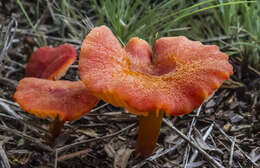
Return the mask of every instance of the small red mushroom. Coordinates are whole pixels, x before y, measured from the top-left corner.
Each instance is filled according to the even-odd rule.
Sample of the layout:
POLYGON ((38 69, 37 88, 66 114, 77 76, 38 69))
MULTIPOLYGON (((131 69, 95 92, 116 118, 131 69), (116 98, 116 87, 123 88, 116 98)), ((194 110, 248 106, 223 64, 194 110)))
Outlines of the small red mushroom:
POLYGON ((79 64, 80 77, 91 93, 99 98, 116 106, 124 107, 133 113, 140 115, 139 126, 139 130, 136 148, 137 153, 144 157, 149 156, 155 148, 161 125, 162 118, 164 112, 168 115, 176 116, 190 113, 197 108, 211 95, 219 88, 224 81, 228 79, 233 72, 233 67, 229 64, 227 55, 219 51, 218 47, 214 45, 204 45, 199 42, 190 40, 182 36, 161 38, 156 41, 154 46, 156 57, 156 62, 151 61, 153 57, 152 51, 147 42, 138 38, 132 38, 123 49, 120 44, 109 28, 102 26, 93 29, 86 37, 82 45, 81 50, 79 64))
POLYGON ((26 72, 25 76, 28 77, 34 77, 48 79, 52 80, 56 80, 58 79, 65 74, 67 70, 70 66, 75 60, 77 55, 75 48, 68 44, 63 44, 56 48, 45 46, 38 49, 32 54, 26 67, 26 72))
POLYGON ((23 109, 30 113, 35 115, 40 118, 45 118, 49 117, 54 120, 58 116, 59 119, 66 121, 72 121, 80 118, 84 113, 88 112, 97 104, 97 100, 94 96, 89 93, 85 85, 80 81, 69 81, 61 80, 55 81, 37 78, 23 78, 18 84, 16 92, 14 96, 15 100, 20 104, 23 109))
POLYGON ((40 118, 50 117, 53 121, 49 128, 49 133, 52 135, 49 138, 50 143, 53 143, 63 127, 65 121, 72 121, 77 119, 88 112, 98 103, 98 99, 90 93, 84 84, 80 81, 76 82, 66 81, 51 81, 61 78, 65 73, 69 67, 76 59, 76 50, 70 44, 64 44, 56 48, 44 47, 37 49, 32 55, 26 67, 26 78, 25 78, 19 82, 14 98, 23 109, 28 112, 35 115, 40 118))
MULTIPOLYGON (((55 121, 57 125, 56 128, 51 128, 57 131, 58 128, 63 126, 64 121, 73 121, 80 118, 83 115, 87 113, 97 104, 98 100, 95 96, 91 95, 85 85, 80 81, 66 81, 62 80, 56 81, 49 80, 36 78, 23 78, 18 84, 14 98, 21 108, 30 113, 40 118, 46 118, 48 117, 55 121)), ((58 136, 60 129, 58 132, 54 132, 53 140, 58 136)))

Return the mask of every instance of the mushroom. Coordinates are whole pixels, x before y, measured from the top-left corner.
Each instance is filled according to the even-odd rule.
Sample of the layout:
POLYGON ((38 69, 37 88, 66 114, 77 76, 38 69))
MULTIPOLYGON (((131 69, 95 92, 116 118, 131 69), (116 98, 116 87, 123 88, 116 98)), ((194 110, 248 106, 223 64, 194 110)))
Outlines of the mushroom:
POLYGON ((56 48, 52 48, 47 46, 38 49, 32 54, 26 67, 26 78, 25 78, 19 82, 14 98, 23 109, 28 112, 35 115, 40 118, 50 117, 53 121, 49 128, 49 132, 51 136, 48 137, 50 143, 53 143, 63 127, 65 121, 72 121, 78 119, 84 114, 89 112, 98 102, 98 100, 95 96, 91 95, 85 85, 80 81, 75 82, 67 81, 51 81, 61 78, 65 73, 69 67, 75 60, 77 55, 74 47, 68 44, 64 44, 56 48))
POLYGON ((136 147, 136 153, 144 157, 151 155, 155 147, 160 130, 162 118, 164 114, 175 116, 187 114, 197 108, 220 87, 223 82, 228 79, 233 72, 233 67, 229 64, 227 55, 219 51, 218 47, 214 45, 204 45, 199 42, 190 40, 183 36, 159 38, 155 43, 154 48, 157 62, 153 63, 152 51, 147 42, 138 38, 132 38, 123 49, 120 44, 109 28, 102 26, 93 29, 86 37, 81 47, 79 66, 80 75, 81 79, 88 88, 90 92, 99 98, 116 106, 124 107, 129 111, 140 116, 138 137, 136 147))
POLYGON ((66 81, 62 80, 56 81, 49 80, 37 78, 32 78, 28 77, 19 81, 16 92, 14 98, 19 105, 26 111, 40 118, 52 118, 53 122, 50 132, 51 133, 50 142, 53 142, 59 134, 62 127, 65 121, 73 121, 80 118, 83 115, 89 112, 98 102, 98 100, 95 96, 91 95, 85 85, 80 81, 66 81))
POLYGON ((26 72, 25 76, 28 77, 32 77, 43 78, 52 80, 56 80, 62 77, 70 66, 75 60, 77 55, 76 50, 71 45, 67 44, 63 44, 56 48, 54 48, 47 46, 42 47, 38 49, 32 54, 26 67, 26 72))

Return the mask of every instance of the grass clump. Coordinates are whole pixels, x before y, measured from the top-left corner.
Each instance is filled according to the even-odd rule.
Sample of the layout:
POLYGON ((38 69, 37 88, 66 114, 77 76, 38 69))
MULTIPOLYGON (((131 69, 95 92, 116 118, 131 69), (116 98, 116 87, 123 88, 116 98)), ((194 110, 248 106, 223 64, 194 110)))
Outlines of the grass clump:
MULTIPOLYGON (((64 39, 67 38, 80 41, 83 40, 85 35, 95 26, 104 24, 109 26, 123 45, 132 37, 137 36, 146 40, 152 45, 157 38, 165 36, 185 35, 192 39, 210 43, 218 44, 222 49, 230 55, 238 56, 252 65, 260 69, 259 43, 260 33, 260 6, 257 1, 237 0, 211 0, 199 1, 177 0, 168 0, 156 1, 149 0, 145 1, 137 0, 132 1, 120 0, 110 0, 112 1, 102 0, 78 1, 64 0, 57 2, 55 1, 51 2, 47 0, 45 1, 35 1, 37 7, 35 13, 40 16, 39 10, 43 4, 51 17, 51 21, 55 27, 54 35, 64 39)), ((33 30, 35 29, 40 34, 47 34, 38 28, 39 20, 32 20, 22 5, 20 6, 26 17, 28 22, 33 30)), ((18 4, 21 1, 17 0, 18 4)), ((42 18, 42 15, 37 18, 42 18)))

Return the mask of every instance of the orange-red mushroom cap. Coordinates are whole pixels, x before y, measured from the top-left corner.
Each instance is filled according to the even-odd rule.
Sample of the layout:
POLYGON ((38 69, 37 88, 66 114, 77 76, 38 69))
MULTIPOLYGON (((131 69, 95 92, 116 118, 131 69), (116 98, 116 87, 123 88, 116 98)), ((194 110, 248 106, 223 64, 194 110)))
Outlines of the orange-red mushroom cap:
POLYGON ((58 79, 64 75, 71 64, 75 61, 77 53, 76 52, 75 48, 68 44, 63 44, 58 47, 54 48, 46 46, 38 49, 32 54, 26 67, 26 72, 25 76, 28 77, 33 77, 54 80, 58 79))
POLYGON ((57 116, 61 120, 67 121, 71 121, 75 120, 79 118, 84 114, 88 113, 98 102, 98 100, 95 96, 91 95, 85 85, 80 81, 75 82, 59 80, 60 81, 53 81, 44 79, 34 78, 24 78, 19 82, 14 98, 24 110, 30 113, 35 115, 40 118, 44 118, 49 117, 54 120, 57 116))
POLYGON ((91 92, 98 97, 116 106, 126 107, 131 112, 144 115, 149 112, 162 110, 171 115, 181 115, 189 113, 201 105, 206 98, 213 94, 216 89, 220 87, 224 80, 228 79, 233 72, 233 67, 229 64, 227 55, 219 51, 218 47, 214 45, 204 45, 199 42, 189 40, 185 37, 181 36, 177 37, 169 37, 161 38, 156 41, 154 46, 156 57, 155 65, 152 60, 152 51, 147 42, 143 40, 136 38, 131 39, 124 49, 120 44, 109 28, 102 26, 94 29, 88 34, 82 45, 79 64, 80 75, 81 79, 91 92))

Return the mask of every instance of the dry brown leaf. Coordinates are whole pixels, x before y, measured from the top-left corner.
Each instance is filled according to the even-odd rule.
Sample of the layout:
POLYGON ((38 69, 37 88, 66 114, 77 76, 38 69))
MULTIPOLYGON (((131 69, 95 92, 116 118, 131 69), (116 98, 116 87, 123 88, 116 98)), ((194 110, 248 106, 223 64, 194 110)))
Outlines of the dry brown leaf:
POLYGON ((260 147, 257 147, 251 151, 250 156, 254 162, 257 162, 260 158, 260 147))
POLYGON ((232 126, 231 123, 227 122, 229 123, 226 123, 223 127, 223 128, 226 132, 230 130, 232 126))
POLYGON ((114 160, 114 164, 113 167, 116 168, 126 168, 127 164, 132 152, 135 150, 127 148, 124 146, 122 147, 116 152, 114 160))
POLYGON ((115 154, 115 151, 111 144, 106 144, 104 147, 104 149, 107 154, 110 158, 113 158, 115 154))
POLYGON ((166 143, 170 144, 174 144, 178 141, 176 140, 180 137, 176 134, 172 134, 168 136, 167 135, 164 141, 166 143))

